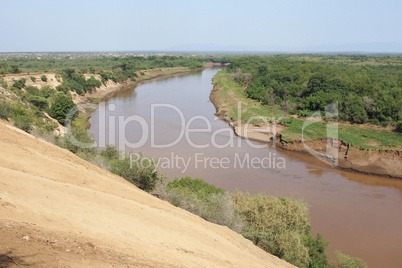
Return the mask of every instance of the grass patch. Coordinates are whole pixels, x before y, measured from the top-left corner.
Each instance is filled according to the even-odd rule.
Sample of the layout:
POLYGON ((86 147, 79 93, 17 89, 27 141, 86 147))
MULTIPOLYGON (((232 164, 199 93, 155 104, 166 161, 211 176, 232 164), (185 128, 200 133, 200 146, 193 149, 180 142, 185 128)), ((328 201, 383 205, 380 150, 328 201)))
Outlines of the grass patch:
POLYGON ((377 148, 386 149, 402 149, 402 134, 394 132, 383 130, 374 129, 365 127, 351 126, 347 126, 339 125, 339 138, 340 138, 350 143, 354 146, 359 147, 363 149, 379 149, 377 148))
POLYGON ((217 101, 217 105, 220 106, 220 103, 228 106, 225 107, 226 115, 230 117, 231 120, 236 120, 236 122, 240 118, 242 122, 258 123, 263 120, 254 119, 252 118, 258 116, 265 117, 271 120, 274 120, 284 115, 284 114, 280 107, 276 105, 274 106, 263 105, 258 101, 248 98, 248 95, 244 91, 242 87, 231 79, 231 75, 225 71, 220 71, 213 77, 214 85, 221 88, 216 94, 217 101), (239 101, 241 104, 241 113, 239 113, 239 101))
POLYGON ((104 99, 101 97, 88 97, 88 99, 89 99, 91 103, 98 104, 104 99))
MULTIPOLYGON (((355 147, 358 147, 362 149, 402 149, 402 134, 384 130, 380 130, 366 127, 338 125, 338 137, 348 143, 355 147)), ((294 118, 282 120, 280 121, 288 127, 281 132, 282 137, 285 141, 298 140, 302 140, 302 133, 303 125, 308 122, 299 119, 294 118)), ((327 124, 316 122, 305 127, 303 131, 303 138, 306 140, 318 139, 327 137, 327 124)))
POLYGON ((91 116, 92 111, 87 111, 85 112, 80 112, 76 118, 73 121, 74 126, 81 127, 86 128, 84 129, 89 129, 90 127, 89 119, 91 116))

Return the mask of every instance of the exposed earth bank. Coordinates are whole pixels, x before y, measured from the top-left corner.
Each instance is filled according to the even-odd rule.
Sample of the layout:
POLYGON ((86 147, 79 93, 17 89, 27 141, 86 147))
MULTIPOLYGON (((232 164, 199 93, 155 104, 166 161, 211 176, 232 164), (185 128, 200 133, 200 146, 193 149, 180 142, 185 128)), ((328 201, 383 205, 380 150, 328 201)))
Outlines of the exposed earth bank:
POLYGON ((227 267, 294 267, 289 264, 265 252, 238 234, 225 227, 213 224, 142 191, 122 178, 112 174, 82 159, 68 151, 55 146, 11 126, 5 120, 0 123, 0 267, 42 266, 63 267, 227 267))

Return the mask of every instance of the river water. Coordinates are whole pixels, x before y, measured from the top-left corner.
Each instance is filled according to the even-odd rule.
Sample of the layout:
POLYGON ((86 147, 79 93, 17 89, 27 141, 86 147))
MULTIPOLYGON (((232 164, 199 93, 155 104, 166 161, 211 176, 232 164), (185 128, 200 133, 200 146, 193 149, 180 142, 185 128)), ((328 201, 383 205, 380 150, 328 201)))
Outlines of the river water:
POLYGON ((208 97, 212 89, 211 79, 221 69, 213 68, 207 70, 148 81, 130 89, 120 92, 105 100, 92 115, 90 133, 94 135, 99 147, 103 147, 107 144, 114 144, 128 153, 132 152, 132 160, 137 161, 137 151, 159 160, 159 170, 170 179, 183 177, 202 178, 207 182, 230 191, 241 190, 255 194, 260 193, 277 196, 286 196, 302 199, 310 205, 310 214, 314 233, 320 233, 331 242, 328 254, 340 249, 343 253, 356 257, 360 257, 372 267, 402 267, 402 181, 342 171, 328 167, 315 158, 278 149, 265 145, 244 140, 235 136, 229 126, 214 115, 215 109, 208 97))

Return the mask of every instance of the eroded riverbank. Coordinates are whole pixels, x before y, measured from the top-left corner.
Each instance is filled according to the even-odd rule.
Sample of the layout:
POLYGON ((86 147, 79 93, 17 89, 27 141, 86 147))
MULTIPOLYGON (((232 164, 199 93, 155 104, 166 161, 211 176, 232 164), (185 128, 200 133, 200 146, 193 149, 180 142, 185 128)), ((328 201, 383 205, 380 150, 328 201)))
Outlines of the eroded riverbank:
MULTIPOLYGON (((360 173, 395 178, 402 179, 402 151, 394 149, 363 149, 352 146, 351 144, 340 139, 331 138, 327 139, 301 140, 287 140, 283 139, 281 133, 286 127, 278 122, 265 123, 259 124, 247 124, 243 122, 241 118, 237 118, 234 113, 238 113, 242 106, 232 107, 238 103, 249 103, 253 101, 239 94, 222 92, 225 89, 227 89, 227 85, 218 85, 214 80, 214 86, 210 96, 210 100, 214 105, 216 110, 216 114, 229 123, 235 133, 242 138, 268 143, 282 149, 315 156, 333 167, 360 173), (231 103, 226 102, 229 97, 231 99, 231 103), (237 119, 233 120, 234 116, 237 119)), ((258 109, 258 104, 252 104, 248 105, 258 109)), ((248 117, 250 115, 246 109, 244 112, 248 117)))

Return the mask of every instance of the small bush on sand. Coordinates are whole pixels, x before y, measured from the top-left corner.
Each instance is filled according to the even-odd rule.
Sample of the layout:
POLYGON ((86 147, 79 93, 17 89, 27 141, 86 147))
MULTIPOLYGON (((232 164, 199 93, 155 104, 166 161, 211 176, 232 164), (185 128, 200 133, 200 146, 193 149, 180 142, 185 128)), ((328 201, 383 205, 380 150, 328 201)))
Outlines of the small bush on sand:
POLYGON ((166 185, 162 184, 158 184, 157 188, 155 189, 154 194, 178 207, 182 208, 209 221, 217 224, 226 226, 235 231, 240 232, 243 226, 243 219, 236 210, 230 195, 224 190, 209 184, 200 179, 191 179, 190 177, 186 177, 179 180, 176 179, 166 185))
POLYGON ((148 192, 152 191, 155 187, 158 182, 162 180, 162 177, 158 173, 156 160, 149 158, 143 157, 141 154, 135 161, 131 161, 131 159, 122 153, 118 152, 115 147, 109 145, 106 149, 101 152, 101 156, 105 159, 105 164, 111 172, 122 177, 128 181, 134 184, 141 189, 148 192))
POLYGON ((12 84, 12 88, 14 88, 19 89, 19 90, 25 86, 26 80, 25 78, 21 78, 18 80, 14 81, 13 86, 12 84))
POLYGON ((235 231, 240 232, 243 226, 243 219, 236 211, 234 204, 230 195, 225 190, 216 187, 205 182, 201 179, 192 179, 189 177, 179 179, 175 179, 166 185, 162 184, 158 184, 158 186, 154 192, 154 194, 178 207, 182 208, 201 217, 206 220, 217 224, 226 226, 235 231))
POLYGON ((5 101, 1 100, 0 103, 0 118, 5 119, 7 120, 10 116, 10 108, 9 104, 5 101))
POLYGON ((11 119, 15 126, 27 132, 29 132, 32 128, 33 121, 34 115, 33 115, 31 110, 26 109, 22 104, 18 103, 13 103, 15 104, 10 105, 10 115, 11 119))
POLYGON ((0 78, 0 84, 3 88, 7 88, 8 86, 7 82, 2 78, 0 78))
POLYGON ((171 182, 168 183, 167 186, 168 189, 175 189, 178 191, 189 191, 195 193, 200 200, 206 200, 213 194, 221 194, 225 193, 225 190, 209 184, 207 183, 201 179, 192 179, 189 177, 184 177, 180 179, 180 180, 176 178, 171 182))
POLYGON ((32 125, 33 121, 32 118, 26 115, 21 115, 23 116, 18 116, 13 118, 14 125, 19 128, 25 131, 26 132, 30 132, 31 128, 32 130, 32 125))

